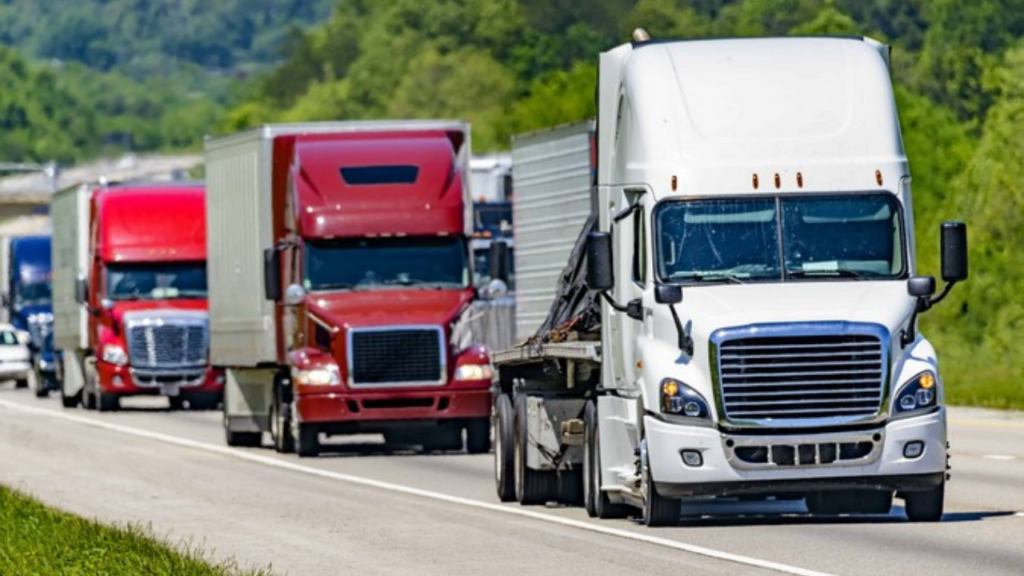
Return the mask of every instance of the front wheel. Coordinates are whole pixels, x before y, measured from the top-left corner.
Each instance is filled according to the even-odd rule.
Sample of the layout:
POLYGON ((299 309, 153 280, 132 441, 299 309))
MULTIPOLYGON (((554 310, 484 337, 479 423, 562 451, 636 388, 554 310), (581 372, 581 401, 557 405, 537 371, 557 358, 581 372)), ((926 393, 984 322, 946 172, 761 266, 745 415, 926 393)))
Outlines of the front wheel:
POLYGON ((120 408, 119 397, 115 394, 103 392, 97 385, 95 399, 97 410, 101 412, 110 412, 118 410, 120 408))
POLYGON ((909 492, 904 495, 905 511, 909 520, 913 522, 937 522, 941 520, 944 510, 944 482, 931 490, 922 492, 909 492))
POLYGON ((494 448, 495 478, 497 494, 500 501, 505 502, 511 502, 516 500, 513 466, 514 435, 513 420, 513 411, 509 395, 502 394, 496 398, 494 421, 494 448))
POLYGON ((596 402, 589 402, 585 408, 584 485, 584 503, 589 516, 604 519, 616 519, 625 518, 629 512, 629 508, 623 504, 611 502, 606 492, 601 489, 601 471, 602 467, 600 455, 600 432, 596 402))
POLYGON ((297 423, 293 425, 293 432, 295 444, 295 450, 299 457, 315 457, 319 455, 321 448, 319 440, 319 431, 314 425, 297 423))
POLYGON ((490 452, 492 442, 491 438, 490 419, 488 418, 471 419, 466 426, 466 451, 470 454, 485 454, 490 452))
POLYGON ((291 453, 295 451, 295 445, 294 438, 291 432, 291 424, 289 416, 290 408, 281 405, 280 395, 276 394, 271 405, 270 423, 271 435, 275 450, 280 453, 291 453))
POLYGON ((49 379, 41 373, 37 372, 34 378, 34 396, 41 399, 43 398, 47 398, 50 390, 49 379))
POLYGON ((642 459, 642 488, 644 500, 644 507, 643 512, 645 525, 651 527, 659 527, 674 526, 678 524, 680 517, 680 500, 660 496, 654 483, 646 447, 646 440, 643 440, 642 459))

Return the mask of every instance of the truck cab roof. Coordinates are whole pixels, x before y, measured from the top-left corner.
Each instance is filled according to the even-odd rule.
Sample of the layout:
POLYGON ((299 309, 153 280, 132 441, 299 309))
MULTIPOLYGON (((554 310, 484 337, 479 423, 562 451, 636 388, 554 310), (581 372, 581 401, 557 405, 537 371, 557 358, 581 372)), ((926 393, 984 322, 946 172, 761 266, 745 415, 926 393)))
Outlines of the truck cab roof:
POLYGON ((96 220, 105 223, 97 228, 96 252, 105 262, 128 261, 136 262, 157 261, 202 261, 206 259, 205 189, 200 183, 159 183, 143 184, 139 183, 96 188, 92 195, 93 209, 96 220))

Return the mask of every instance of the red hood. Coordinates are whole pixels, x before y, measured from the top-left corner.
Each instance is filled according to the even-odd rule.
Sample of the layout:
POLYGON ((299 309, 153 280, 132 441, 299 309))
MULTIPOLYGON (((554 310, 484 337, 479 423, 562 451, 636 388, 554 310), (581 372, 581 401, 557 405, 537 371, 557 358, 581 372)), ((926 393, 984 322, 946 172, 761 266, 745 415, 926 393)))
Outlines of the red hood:
POLYGON ((355 327, 393 325, 414 325, 425 324, 446 326, 474 298, 471 290, 447 290, 414 289, 402 290, 353 291, 309 294, 307 304, 310 312, 320 316, 333 325, 344 328, 355 327))
POLYGON ((208 302, 204 299, 168 299, 166 300, 140 300, 118 301, 114 301, 114 307, 112 311, 113 319, 119 324, 123 324, 123 317, 126 312, 143 311, 156 311, 173 310, 196 311, 208 311, 208 302))

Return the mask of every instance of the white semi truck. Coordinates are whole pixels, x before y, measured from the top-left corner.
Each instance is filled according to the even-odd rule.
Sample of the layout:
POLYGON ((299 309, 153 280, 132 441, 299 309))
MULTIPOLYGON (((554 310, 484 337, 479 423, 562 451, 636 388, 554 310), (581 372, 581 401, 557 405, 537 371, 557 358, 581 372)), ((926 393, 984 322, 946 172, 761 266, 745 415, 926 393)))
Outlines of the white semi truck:
POLYGON ((967 277, 965 224, 948 222, 941 227, 943 292, 935 297, 935 278, 916 275, 910 178, 888 68, 889 48, 870 39, 788 38, 651 41, 639 40, 600 54, 595 166, 579 167, 591 129, 583 125, 514 138, 516 266, 522 283, 517 321, 520 335, 537 331, 525 344, 494 354, 499 380, 495 411, 495 475, 499 498, 527 504, 551 500, 582 501, 590 515, 605 518, 627 515, 636 508, 647 525, 676 524, 684 498, 803 499, 814 514, 889 513, 894 496, 902 498, 911 521, 940 520, 947 472, 946 414, 935 349, 917 330, 916 318, 967 277), (530 269, 545 278, 534 299, 546 291, 547 317, 522 302, 530 269), (563 258, 562 274, 549 270, 554 256, 563 258), (566 177, 561 186, 548 186, 559 173, 566 177))

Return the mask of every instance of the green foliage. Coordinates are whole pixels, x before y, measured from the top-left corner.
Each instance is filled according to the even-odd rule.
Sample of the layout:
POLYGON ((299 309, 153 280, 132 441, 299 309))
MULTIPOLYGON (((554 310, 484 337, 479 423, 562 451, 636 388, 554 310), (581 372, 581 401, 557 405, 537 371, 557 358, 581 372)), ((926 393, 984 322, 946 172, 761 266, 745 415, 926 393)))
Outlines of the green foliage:
POLYGON ((179 546, 175 549, 158 542, 148 531, 138 526, 110 527, 49 508, 10 489, 0 486, 0 566, 5 576, 81 576, 135 574, 158 576, 271 576, 268 571, 240 570, 234 562, 211 563, 203 552, 188 545, 179 546))

